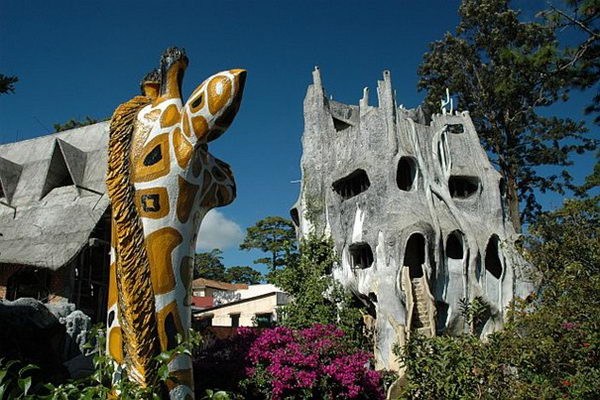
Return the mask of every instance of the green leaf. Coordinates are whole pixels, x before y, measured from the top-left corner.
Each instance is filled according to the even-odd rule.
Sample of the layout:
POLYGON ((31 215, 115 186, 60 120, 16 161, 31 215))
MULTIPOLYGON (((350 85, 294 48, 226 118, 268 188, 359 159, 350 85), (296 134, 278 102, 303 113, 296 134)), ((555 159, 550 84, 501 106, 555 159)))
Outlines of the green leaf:
POLYGON ((32 378, 30 377, 25 377, 27 378, 22 378, 18 379, 18 385, 21 390, 22 390, 24 395, 26 395, 28 392, 31 386, 32 382, 32 378))

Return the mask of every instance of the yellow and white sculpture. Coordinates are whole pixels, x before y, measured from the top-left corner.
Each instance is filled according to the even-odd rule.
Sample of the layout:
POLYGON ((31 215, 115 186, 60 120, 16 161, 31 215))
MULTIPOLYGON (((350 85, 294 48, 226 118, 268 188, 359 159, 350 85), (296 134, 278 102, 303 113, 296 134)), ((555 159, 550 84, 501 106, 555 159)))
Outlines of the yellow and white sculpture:
MULTIPOLYGON (((160 69, 148 74, 142 83, 142 94, 119 106, 111 116, 107 184, 112 207, 112 243, 107 330, 109 354, 127 373, 130 378, 144 387, 155 384, 157 373, 154 357, 162 351, 173 349, 177 344, 177 334, 187 337, 191 322, 191 287, 194 249, 200 224, 205 214, 212 208, 229 204, 235 199, 235 182, 229 166, 208 153, 207 143, 219 137, 228 127, 239 109, 246 75, 245 70, 237 69, 220 72, 210 77, 195 90, 184 105, 181 96, 181 83, 188 61, 183 49, 171 48, 165 51, 161 59, 160 69)), ((169 361, 169 372, 175 378, 166 382, 170 399, 194 399, 192 359, 184 353, 169 361)))

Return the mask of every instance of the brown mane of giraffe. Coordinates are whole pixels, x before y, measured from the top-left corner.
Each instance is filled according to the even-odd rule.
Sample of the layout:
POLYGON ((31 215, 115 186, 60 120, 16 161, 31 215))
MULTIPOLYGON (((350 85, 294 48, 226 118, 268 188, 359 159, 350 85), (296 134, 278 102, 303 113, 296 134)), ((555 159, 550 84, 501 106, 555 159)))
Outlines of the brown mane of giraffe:
POLYGON ((133 371, 138 371, 139 375, 133 374, 132 378, 144 387, 153 384, 156 377, 154 359, 158 352, 154 302, 147 251, 144 246, 145 237, 140 219, 134 203, 135 190, 130 179, 130 159, 129 155, 134 125, 133 122, 139 110, 151 102, 151 97, 138 96, 118 107, 112 117, 110 127, 108 168, 106 181, 109 196, 111 200, 115 239, 120 269, 116 268, 116 282, 118 289, 118 301, 121 319, 122 339, 116 343, 122 344, 127 355, 126 359, 133 371))

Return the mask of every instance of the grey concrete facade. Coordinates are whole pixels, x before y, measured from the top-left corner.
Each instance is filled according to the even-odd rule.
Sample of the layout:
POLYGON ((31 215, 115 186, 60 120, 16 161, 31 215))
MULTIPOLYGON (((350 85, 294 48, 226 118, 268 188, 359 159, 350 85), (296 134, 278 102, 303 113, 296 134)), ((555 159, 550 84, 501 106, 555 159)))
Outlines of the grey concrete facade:
POLYGON ((482 335, 501 328, 505 309, 514 296, 526 296, 533 288, 524 277, 527 266, 513 246, 518 237, 510 222, 502 177, 493 167, 482 147, 468 112, 449 112, 426 117, 420 108, 406 109, 397 105, 390 75, 386 70, 377 88, 378 106, 369 105, 369 94, 366 88, 358 105, 348 105, 329 100, 325 94, 317 67, 305 98, 301 193, 291 212, 300 237, 313 233, 331 235, 340 261, 331 274, 369 306, 374 331, 377 368, 399 369, 392 351, 395 344, 403 344, 410 333, 417 331, 431 336, 445 332, 455 334, 471 329, 482 335), (468 326, 461 310, 461 299, 471 299, 481 297, 489 306, 489 311, 480 326, 468 326))

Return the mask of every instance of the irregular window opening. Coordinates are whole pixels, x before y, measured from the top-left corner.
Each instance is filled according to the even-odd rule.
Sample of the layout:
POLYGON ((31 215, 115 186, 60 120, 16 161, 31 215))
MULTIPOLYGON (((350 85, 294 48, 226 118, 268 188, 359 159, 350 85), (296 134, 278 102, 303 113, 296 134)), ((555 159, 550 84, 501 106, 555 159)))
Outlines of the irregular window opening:
POLYGON ((239 324, 240 322, 240 314, 232 314, 230 315, 231 321, 231 327, 236 327, 236 328, 240 326, 239 324))
POLYGON ((453 259, 462 260, 463 256, 463 242, 461 232, 455 231, 448 236, 446 244, 446 256, 453 259))
POLYGON ((2 185, 0 183, 0 200, 2 200, 6 198, 2 185))
POLYGON ((42 191, 41 198, 45 196, 55 188, 66 186, 70 186, 75 184, 69 171, 64 157, 60 150, 59 145, 55 144, 53 152, 42 191))
POLYGON ((485 259, 485 267, 488 272, 497 279, 500 279, 502 274, 502 266, 499 255, 498 250, 498 246, 499 242, 498 237, 494 235, 489 240, 486 248, 485 259))
POLYGON ((422 266, 425 262, 425 247, 426 243, 423 235, 419 233, 413 233, 410 237, 406 245, 404 257, 404 266, 409 266, 409 274, 411 279, 423 277, 423 270, 422 266))
POLYGON ((369 244, 363 242, 361 243, 355 243, 350 246, 349 249, 353 269, 363 269, 367 268, 371 266, 374 260, 373 252, 369 244))
POLYGON ((342 131, 352 126, 346 122, 345 122, 334 117, 332 117, 334 126, 337 132, 342 131))
POLYGON ((504 178, 500 178, 499 183, 499 190, 502 197, 505 197, 506 193, 506 182, 504 178))
POLYGON ((299 218, 299 213, 297 209, 298 208, 292 208, 290 211, 290 215, 295 226, 297 227, 300 225, 299 218))
POLYGON ((451 176, 448 183, 451 197, 456 198, 469 198, 478 191, 479 185, 479 180, 477 177, 469 176, 451 176))
POLYGON ((370 292, 368 295, 368 299, 366 309, 367 307, 367 313, 372 317, 375 319, 377 318, 377 314, 376 310, 377 304, 378 301, 377 296, 374 292, 370 292))
POLYGON ((332 186, 334 191, 338 193, 342 198, 344 200, 351 198, 367 190, 370 186, 370 182, 366 172, 362 169, 358 169, 346 177, 345 177, 334 182, 332 186))
POLYGON ((409 191, 411 190, 416 179, 417 174, 417 170, 416 163, 414 159, 410 157, 402 157, 398 163, 396 180, 399 189, 405 191, 409 191))
POLYGON ((454 134, 459 134, 464 133, 464 125, 462 124, 448 124, 447 127, 447 131, 454 134))

